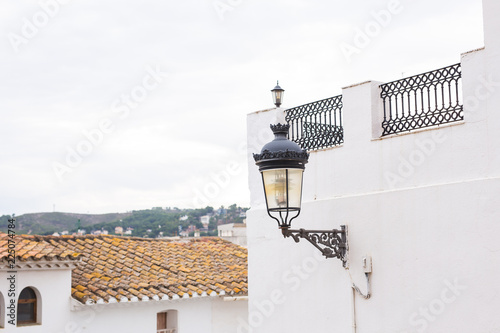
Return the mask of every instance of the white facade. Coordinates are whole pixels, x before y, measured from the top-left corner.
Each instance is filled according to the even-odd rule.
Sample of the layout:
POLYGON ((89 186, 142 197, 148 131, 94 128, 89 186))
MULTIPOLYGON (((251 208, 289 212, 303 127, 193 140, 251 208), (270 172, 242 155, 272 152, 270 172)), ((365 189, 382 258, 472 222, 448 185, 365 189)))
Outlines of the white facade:
MULTIPOLYGON (((500 233, 500 20, 500 3, 496 0, 483 0, 485 48, 464 54, 461 59, 465 121, 432 129, 380 138, 382 108, 378 82, 367 82, 342 89, 345 139, 343 146, 311 152, 304 176, 302 212, 291 227, 310 229, 334 229, 345 223, 348 227, 349 270, 345 270, 338 259, 322 259, 318 250, 304 240, 297 244, 291 239, 284 239, 275 222, 267 216, 260 173, 249 155, 249 185, 251 193, 251 210, 247 212, 249 260, 249 316, 247 322, 239 325, 239 332, 357 332, 380 333, 429 332, 500 332, 500 283, 500 243, 497 238, 500 233), (366 283, 362 269, 362 259, 367 254, 373 259, 372 296, 368 301, 356 294, 353 302, 352 281, 366 292, 366 283)), ((273 109, 250 114, 248 118, 248 153, 258 153, 267 140, 263 140, 262 130, 270 132, 269 124, 283 122, 283 109, 273 109)))
POLYGON ((202 224, 204 228, 208 228, 208 226, 210 222, 210 217, 209 215, 205 215, 200 217, 200 221, 202 224))
MULTIPOLYGON (((98 333, 121 332, 125 333, 140 332, 156 332, 157 313, 175 310, 177 317, 176 333, 234 333, 235 329, 239 323, 244 321, 248 310, 246 297, 212 296, 203 296, 173 300, 155 300, 105 304, 84 305, 71 298, 71 271, 72 263, 60 268, 55 267, 54 262, 50 261, 51 268, 32 269, 34 268, 18 269, 15 275, 15 287, 12 289, 7 278, 13 274, 3 270, 0 282, 0 292, 2 296, 0 303, 0 332, 74 333, 87 332, 98 333), (9 323, 10 318, 7 307, 10 302, 9 289, 15 290, 17 298, 24 287, 31 287, 37 291, 39 323, 27 326, 17 327, 9 323)), ((36 261, 35 266, 41 263, 36 261)))
POLYGON ((245 298, 235 302, 232 298, 227 298, 216 296, 209 296, 190 299, 182 299, 171 301, 128 302, 124 304, 119 303, 76 307, 76 310, 71 312, 71 320, 84 332, 98 333, 121 332, 156 332, 156 313, 177 310, 177 327, 175 333, 195 333, 199 332, 226 333, 233 333, 238 322, 247 312, 247 303, 245 298))
MULTIPOLYGON (((2 276, 0 280, 0 292, 3 298, 3 305, 0 310, 0 322, 3 329, 0 329, 3 332, 9 332, 21 330, 24 332, 46 332, 55 333, 64 332, 65 325, 71 321, 70 305, 71 299, 71 273, 72 263, 60 263, 61 268, 56 267, 52 261, 48 262, 37 262, 37 264, 43 267, 51 266, 51 268, 17 268, 17 273, 12 273, 2 268, 2 276), (29 326, 17 327, 8 322, 14 318, 8 316, 11 310, 6 307, 10 304, 11 299, 17 300, 22 290, 27 287, 31 287, 37 293, 38 307, 38 321, 42 323, 29 326), (8 278, 15 274, 13 289, 8 278), (15 296, 10 293, 14 292, 15 296)), ((17 317, 17 309, 15 314, 17 317)))
POLYGON ((231 223, 218 226, 218 236, 223 239, 231 242, 238 245, 245 247, 247 246, 246 225, 245 223, 231 223))

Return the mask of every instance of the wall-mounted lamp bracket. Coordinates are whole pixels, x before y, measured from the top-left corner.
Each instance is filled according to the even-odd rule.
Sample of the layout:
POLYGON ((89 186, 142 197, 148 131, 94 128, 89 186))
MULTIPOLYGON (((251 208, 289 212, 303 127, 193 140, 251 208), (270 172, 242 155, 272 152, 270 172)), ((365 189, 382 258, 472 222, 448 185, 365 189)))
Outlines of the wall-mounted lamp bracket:
POLYGON ((291 237, 298 243, 302 237, 303 238, 310 242, 314 246, 327 258, 338 258, 343 262, 343 267, 347 267, 347 254, 348 250, 346 225, 342 225, 340 230, 336 229, 328 230, 310 230, 300 229, 296 230, 281 227, 284 238, 291 237))

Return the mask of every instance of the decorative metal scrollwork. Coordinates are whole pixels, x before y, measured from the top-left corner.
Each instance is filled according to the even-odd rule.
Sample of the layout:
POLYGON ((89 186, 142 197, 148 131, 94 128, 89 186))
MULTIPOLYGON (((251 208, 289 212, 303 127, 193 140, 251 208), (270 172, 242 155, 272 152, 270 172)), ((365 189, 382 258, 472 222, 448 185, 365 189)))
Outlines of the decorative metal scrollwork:
POLYGON ((314 102, 288 109, 287 108, 285 118, 290 127, 289 136, 290 140, 296 142, 302 149, 309 150, 316 150, 341 145, 344 141, 344 133, 342 125, 342 95, 333 97, 314 102))
POLYGON ((305 239, 318 249, 327 258, 339 258, 342 262, 345 268, 347 264, 347 232, 345 226, 341 226, 340 230, 335 229, 329 230, 308 230, 302 229, 294 230, 286 228, 282 228, 282 232, 284 236, 293 238, 295 242, 299 242, 301 238, 305 239))
POLYGON ((383 131, 382 136, 459 121, 464 119, 461 91, 461 64, 456 64, 451 66, 380 85, 384 109, 384 118, 382 124, 383 131))
POLYGON ((268 159, 287 159, 291 158, 296 159, 306 159, 306 161, 309 157, 309 153, 305 151, 300 152, 292 151, 287 150, 285 151, 272 152, 268 150, 264 150, 261 154, 253 154, 254 159, 256 162, 261 160, 268 159))

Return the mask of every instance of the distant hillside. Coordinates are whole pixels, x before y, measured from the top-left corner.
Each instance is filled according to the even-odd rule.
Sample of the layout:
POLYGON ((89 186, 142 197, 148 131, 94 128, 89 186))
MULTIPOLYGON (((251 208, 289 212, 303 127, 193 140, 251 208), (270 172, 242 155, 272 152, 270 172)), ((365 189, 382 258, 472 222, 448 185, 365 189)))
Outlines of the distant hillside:
MULTIPOLYGON (((24 214, 16 217, 16 234, 48 235, 58 232, 68 231, 70 234, 76 232, 78 228, 84 229, 86 233, 105 230, 111 234, 115 233, 115 227, 121 227, 125 230, 130 229, 131 236, 146 237, 171 236, 178 235, 181 230, 187 230, 192 233, 195 227, 198 230, 202 229, 206 235, 217 235, 217 225, 228 223, 242 223, 245 217, 245 213, 248 208, 241 208, 234 204, 226 208, 222 206, 216 210, 211 207, 192 209, 165 208, 157 207, 151 209, 134 211, 126 213, 92 214, 60 213, 62 212, 24 214), (208 230, 203 228, 200 218, 207 215, 210 217, 208 230), (80 219, 80 225, 77 224, 80 219)), ((8 219, 12 216, 5 215, 0 217, 0 232, 7 232, 8 219)))
MULTIPOLYGON (((66 230, 76 230, 78 220, 80 219, 81 227, 86 228, 99 223, 108 223, 125 218, 131 215, 131 212, 127 213, 92 214, 61 213, 60 212, 52 212, 48 213, 35 213, 16 216, 16 233, 21 234, 36 234, 40 235, 51 234, 55 232, 60 232, 66 230)), ((2 216, 0 219, 0 231, 6 232, 7 228, 7 221, 11 216, 2 216)))

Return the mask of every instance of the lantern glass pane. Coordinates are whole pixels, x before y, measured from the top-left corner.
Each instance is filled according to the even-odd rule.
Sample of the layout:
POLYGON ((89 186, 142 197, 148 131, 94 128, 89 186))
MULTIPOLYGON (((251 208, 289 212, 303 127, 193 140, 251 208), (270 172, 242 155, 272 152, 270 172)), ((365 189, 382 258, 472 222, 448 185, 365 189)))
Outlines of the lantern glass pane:
POLYGON ((303 169, 273 169, 271 170, 266 170, 262 171, 263 179, 267 202, 267 206, 269 210, 278 211, 296 210, 300 209, 301 202, 302 182, 303 169))
POLYGON ((276 104, 280 104, 282 103, 282 99, 283 97, 284 91, 276 90, 273 91, 273 95, 274 103, 276 104))

